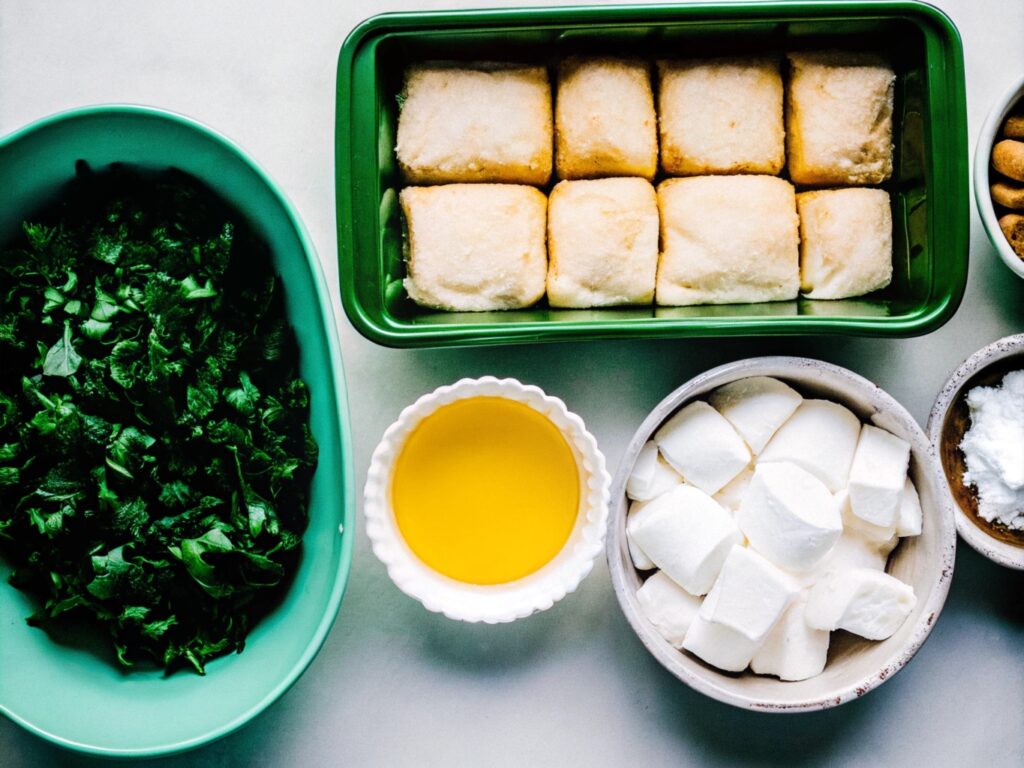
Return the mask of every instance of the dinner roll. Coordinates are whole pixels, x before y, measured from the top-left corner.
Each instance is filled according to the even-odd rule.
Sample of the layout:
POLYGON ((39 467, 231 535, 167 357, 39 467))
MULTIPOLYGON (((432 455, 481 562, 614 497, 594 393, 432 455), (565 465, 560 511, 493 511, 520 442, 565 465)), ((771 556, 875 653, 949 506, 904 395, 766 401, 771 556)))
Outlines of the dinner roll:
POLYGON ((661 144, 661 163, 666 173, 683 175, 748 173, 778 174, 784 166, 783 86, 778 62, 774 59, 758 58, 754 59, 715 59, 696 61, 659 61, 659 125, 661 144))
POLYGON ((548 211, 548 235, 549 261, 547 280, 548 301, 552 307, 589 307, 631 304, 650 304, 653 299, 658 258, 659 219, 655 190, 649 182, 640 178, 610 178, 597 180, 561 181, 551 192, 548 211))
POLYGON ((649 67, 644 61, 609 58, 571 58, 562 62, 559 68, 555 115, 556 139, 556 170, 562 179, 594 178, 604 176, 638 176, 653 179, 657 169, 656 119, 649 67))
POLYGON ((796 299, 799 290, 798 231, 794 189, 790 183, 777 177, 762 175, 732 175, 728 176, 704 176, 666 180, 658 186, 658 202, 661 215, 661 252, 656 284, 656 304, 673 305, 748 303, 796 299))
POLYGON ((789 54, 791 69, 787 93, 787 145, 789 174, 793 183, 821 185, 863 185, 878 184, 891 178, 893 166, 893 126, 892 119, 895 73, 881 58, 873 55, 832 52, 789 54))
POLYGON ((489 184, 455 184, 432 187, 409 187, 401 191, 400 200, 408 231, 408 276, 404 283, 408 295, 417 303, 428 307, 459 311, 497 310, 527 307, 541 298, 545 288, 546 266, 545 231, 547 200, 543 193, 530 186, 489 184))
POLYGON ((551 174, 553 133, 550 83, 545 67, 482 65, 466 68, 427 64, 411 66, 406 72, 402 106, 399 114, 396 147, 397 159, 407 181, 413 184, 460 182, 502 182, 545 185, 551 174))
POLYGON ((892 277, 892 220, 889 194, 882 189, 847 188, 800 193, 797 198, 801 235, 801 287, 806 297, 814 299, 839 299, 862 295, 888 286, 892 277))

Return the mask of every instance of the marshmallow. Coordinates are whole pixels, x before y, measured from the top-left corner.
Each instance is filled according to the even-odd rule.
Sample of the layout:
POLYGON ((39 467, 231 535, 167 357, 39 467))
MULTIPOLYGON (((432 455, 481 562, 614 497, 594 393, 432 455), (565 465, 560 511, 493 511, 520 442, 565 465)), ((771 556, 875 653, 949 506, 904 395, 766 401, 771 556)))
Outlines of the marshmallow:
POLYGON ((628 530, 628 523, 648 502, 633 501, 630 505, 626 516, 627 526, 626 538, 628 551, 635 568, 642 571, 653 570, 656 566, 646 555, 633 539, 628 530))
POLYGON ((695 401, 683 408, 664 424, 655 435, 654 439, 666 460, 690 484, 709 494, 715 494, 750 463, 751 455, 743 440, 725 417, 705 402, 695 401))
POLYGON ((682 647, 708 663, 722 670, 732 672, 741 672, 748 666, 759 645, 742 634, 728 627, 706 620, 698 614, 691 624, 686 634, 682 647))
POLYGON ((903 494, 909 461, 910 447, 906 441, 880 428, 866 424, 862 427, 849 475, 849 488, 851 511, 857 517, 880 527, 895 527, 899 516, 901 498, 903 494))
POLYGON ((679 474, 660 457, 657 446, 653 441, 649 441, 642 448, 637 458, 632 472, 627 482, 626 489, 627 496, 632 500, 647 501, 683 482, 679 474))
POLYGON ((754 551, 738 546, 733 546, 711 591, 701 607, 700 615, 708 621, 735 630, 755 643, 762 641, 786 609, 800 588, 796 581, 754 551))
POLYGON ((799 572, 809 571, 824 558, 842 533, 842 520, 835 501, 824 485, 816 477, 795 464, 784 462, 757 465, 754 475, 736 518, 737 524, 754 549, 780 567, 799 572))
POLYGON ((796 681, 808 679, 822 673, 826 664, 830 638, 830 632, 809 627, 804 618, 807 596, 802 596, 793 602, 767 636, 764 642, 751 659, 750 666, 755 673, 774 675, 785 681, 796 681))
POLYGON ((644 505, 627 524, 627 533, 658 568, 693 595, 703 595, 710 590, 732 546, 742 541, 742 537, 731 515, 705 493, 691 486, 681 484, 644 505))
POLYGON ((867 568, 881 571, 885 570, 889 553, 899 539, 894 536, 886 542, 869 541, 856 531, 846 530, 823 561, 813 571, 815 581, 829 573, 860 568, 867 568))
POLYGON ((896 527, 896 532, 899 537, 920 535, 922 531, 922 511, 919 496, 913 483, 908 477, 905 481, 903 493, 901 497, 899 512, 896 527))
POLYGON ((862 519, 853 514, 850 502, 850 493, 845 489, 834 495, 837 505, 840 509, 845 532, 853 532, 869 542, 876 544, 881 544, 891 541, 896 534, 895 526, 879 526, 862 519))
POLYGON ((662 572, 658 571, 648 578, 635 594, 642 613, 661 635, 674 647, 681 648, 689 626, 697 615, 701 604, 701 599, 690 594, 684 590, 662 572))
POLYGON ((804 619, 810 627, 822 630, 843 629, 871 640, 882 640, 888 638, 900 628, 917 602, 912 587, 883 572, 867 568, 858 568, 830 573, 816 584, 810 591, 804 619))
POLYGON ((753 453, 758 454, 781 425, 792 415, 803 399, 801 395, 780 380, 759 376, 735 381, 720 387, 710 394, 708 402, 725 417, 743 438, 753 453))
POLYGON ((781 426, 758 457, 758 462, 792 462, 811 473, 824 483, 830 492, 834 493, 847 486, 850 468, 857 445, 861 424, 858 418, 844 406, 825 400, 804 400, 785 424, 781 426))
POLYGON ((754 473, 753 467, 747 467, 712 497, 722 506, 733 513, 737 512, 742 502, 754 473))

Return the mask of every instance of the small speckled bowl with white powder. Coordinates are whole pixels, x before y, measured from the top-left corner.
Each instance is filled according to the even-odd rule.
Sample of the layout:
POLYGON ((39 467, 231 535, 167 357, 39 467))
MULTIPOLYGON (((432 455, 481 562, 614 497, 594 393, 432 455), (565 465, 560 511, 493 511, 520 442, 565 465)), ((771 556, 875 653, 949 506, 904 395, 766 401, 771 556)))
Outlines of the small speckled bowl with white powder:
MULTIPOLYGON (((1024 532, 1015 525, 1008 525, 993 516, 979 496, 986 497, 999 489, 985 483, 994 479, 981 477, 977 459, 986 446, 977 444, 991 442, 992 435, 983 435, 976 431, 967 446, 974 459, 969 471, 968 460, 962 445, 972 426, 971 409, 967 395, 981 387, 999 387, 1009 373, 1024 370, 1024 333, 1000 339, 973 354, 953 372, 941 391, 930 414, 927 431, 940 457, 950 493, 953 499, 957 526, 960 536, 979 553, 1003 566, 1024 570, 1024 532)), ((974 405, 978 411, 979 400, 990 399, 976 394, 974 405)), ((980 417, 987 420, 991 413, 985 413, 980 417)), ((1013 436, 995 437, 1006 441, 1013 436)))

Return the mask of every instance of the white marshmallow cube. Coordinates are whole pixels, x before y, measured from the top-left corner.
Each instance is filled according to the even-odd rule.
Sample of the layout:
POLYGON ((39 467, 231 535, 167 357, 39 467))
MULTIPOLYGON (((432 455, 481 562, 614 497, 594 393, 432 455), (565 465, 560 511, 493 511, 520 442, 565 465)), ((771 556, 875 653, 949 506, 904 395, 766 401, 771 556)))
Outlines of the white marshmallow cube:
POLYGON ((808 626, 804 618, 807 596, 802 596, 793 602, 770 632, 752 658, 750 664, 752 670, 759 674, 774 675, 785 681, 796 681, 808 679, 821 673, 825 669, 831 633, 808 626))
POLYGON ((812 582, 815 582, 829 573, 860 568, 867 568, 881 571, 885 570, 889 554, 899 539, 894 536, 886 542, 870 541, 855 531, 846 530, 823 561, 814 569, 812 582))
POLYGON ((908 477, 905 481, 903 493, 901 497, 898 517, 896 527, 896 534, 901 537, 921 535, 922 529, 923 516, 919 496, 913 483, 908 477))
POLYGON ((701 616, 710 622, 731 628, 754 642, 761 642, 781 617, 800 588, 797 582, 756 552, 741 546, 734 546, 725 561, 721 571, 701 609, 701 616))
POLYGON ((628 551, 635 568, 642 571, 653 570, 656 566, 637 544, 629 533, 628 528, 629 521, 649 502, 633 501, 628 508, 626 519, 627 527, 626 538, 628 551))
POLYGON ((642 613, 661 635, 674 647, 681 648, 689 626, 697 615, 702 601, 684 590, 662 572, 658 571, 646 580, 636 594, 642 613))
POLYGON ((758 465, 736 518, 737 524, 753 548, 777 566, 793 571, 804 572, 813 568, 826 556, 842 533, 842 522, 840 512, 832 495, 819 479, 795 464, 784 462, 758 465))
POLYGON ((733 629, 707 620, 698 615, 691 624, 684 639, 682 648, 689 651, 708 663, 722 670, 732 672, 741 672, 748 666, 759 644, 733 629))
POLYGON ((896 534, 896 526, 879 526, 860 518, 853 514, 850 501, 850 492, 845 489, 834 495, 836 502, 840 509, 845 532, 852 532, 872 543, 881 544, 891 541, 896 534))
POLYGON ((856 517, 881 527, 895 527, 899 516, 900 502, 903 494, 909 461, 910 447, 908 442, 880 428, 865 423, 862 428, 849 474, 849 488, 851 511, 856 517))
POLYGON ((733 513, 737 512, 742 502, 754 473, 754 468, 748 466, 712 497, 722 506, 733 513))
POLYGON ((750 463, 751 455, 744 441, 725 417, 705 402, 695 401, 683 408, 665 423, 655 434, 654 439, 667 462, 682 475, 686 482, 709 494, 716 493, 745 468, 750 463))
POLYGON ((677 472, 669 466, 659 454, 657 446, 653 441, 649 441, 642 448, 637 458, 632 472, 626 484, 626 494, 632 500, 645 501, 652 499, 684 481, 677 472))
POLYGON ((822 630, 842 629, 871 640, 882 640, 888 638, 900 628, 916 604, 916 598, 912 587, 883 572, 867 568, 860 568, 829 573, 810 590, 804 619, 810 627, 822 630))
POLYGON ((834 402, 823 400, 804 400, 789 419, 778 430, 759 455, 758 462, 792 462, 816 476, 833 494, 847 486, 850 470, 861 429, 861 422, 850 410, 834 402))
POLYGON ((784 383, 774 378, 759 376, 738 380, 722 386, 710 394, 708 402, 727 419, 742 437, 756 456, 761 451, 780 426, 793 414, 803 399, 801 395, 784 383))
POLYGON ((658 568, 693 595, 704 595, 710 590, 732 546, 742 542, 742 537, 731 515, 705 493, 691 486, 681 484, 646 504, 627 524, 627 533, 658 568))

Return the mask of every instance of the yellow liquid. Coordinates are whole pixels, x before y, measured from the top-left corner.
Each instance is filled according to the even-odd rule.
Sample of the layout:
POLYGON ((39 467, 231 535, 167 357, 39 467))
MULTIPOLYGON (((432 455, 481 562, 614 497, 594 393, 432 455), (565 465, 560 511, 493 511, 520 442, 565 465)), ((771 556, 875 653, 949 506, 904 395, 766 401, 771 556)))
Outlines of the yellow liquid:
POLYGON ((522 403, 497 397, 479 397, 452 402, 426 418, 411 434, 397 460, 392 481, 392 503, 400 533, 415 554, 429 567, 455 580, 481 585, 508 583, 535 572, 555 557, 565 544, 575 524, 579 505, 579 478, 573 453, 561 433, 546 417, 522 403))

